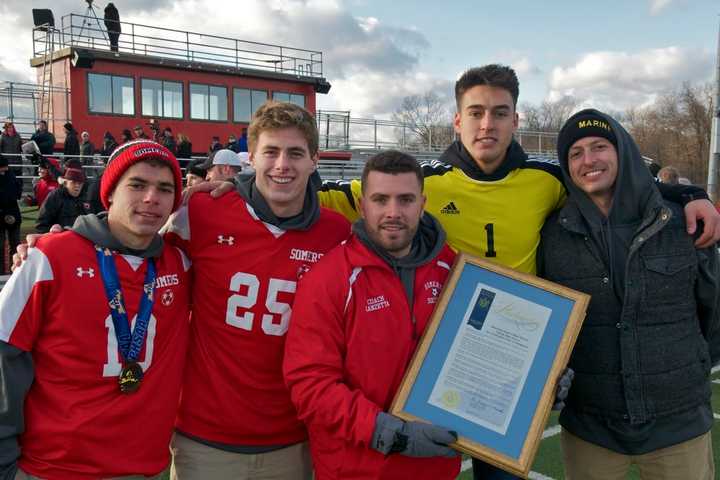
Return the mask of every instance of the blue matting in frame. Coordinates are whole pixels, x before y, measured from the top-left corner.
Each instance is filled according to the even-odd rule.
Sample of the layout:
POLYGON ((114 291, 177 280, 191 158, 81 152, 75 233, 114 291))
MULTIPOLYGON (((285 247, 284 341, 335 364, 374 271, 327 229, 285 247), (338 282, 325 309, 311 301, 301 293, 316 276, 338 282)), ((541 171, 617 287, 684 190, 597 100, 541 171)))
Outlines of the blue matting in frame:
POLYGON ((469 263, 466 263, 429 348, 405 404, 404 411, 456 432, 463 436, 514 459, 519 459, 526 438, 539 400, 575 301, 469 263), (441 409, 429 403, 431 392, 469 305, 478 283, 484 283, 534 303, 546 306, 552 311, 532 365, 528 373, 525 385, 519 396, 513 416, 504 435, 469 421, 452 413, 441 409))

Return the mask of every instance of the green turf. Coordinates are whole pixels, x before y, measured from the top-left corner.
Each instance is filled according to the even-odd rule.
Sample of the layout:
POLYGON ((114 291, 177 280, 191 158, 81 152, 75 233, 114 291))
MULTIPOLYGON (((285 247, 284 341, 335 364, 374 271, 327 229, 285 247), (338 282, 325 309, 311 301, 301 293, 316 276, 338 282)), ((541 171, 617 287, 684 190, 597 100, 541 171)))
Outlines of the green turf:
POLYGON ((22 222, 21 225, 21 241, 24 241, 25 237, 28 233, 35 233, 35 224, 39 211, 38 207, 21 207, 22 222))

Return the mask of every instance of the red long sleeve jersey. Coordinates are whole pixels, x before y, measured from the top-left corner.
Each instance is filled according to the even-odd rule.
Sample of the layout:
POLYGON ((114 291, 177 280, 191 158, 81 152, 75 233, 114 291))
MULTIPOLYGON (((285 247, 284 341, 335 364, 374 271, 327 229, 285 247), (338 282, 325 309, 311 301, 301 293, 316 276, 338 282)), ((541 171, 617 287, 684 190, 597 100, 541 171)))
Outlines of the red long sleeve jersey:
POLYGON ((233 192, 216 199, 204 194, 193 194, 187 208, 182 208, 173 219, 167 237, 182 246, 193 262, 194 280, 191 337, 184 386, 177 428, 181 431, 206 440, 234 445, 282 445, 303 441, 307 435, 304 427, 298 419, 282 377, 282 364, 286 332, 288 328, 298 278, 326 253, 349 235, 349 223, 339 214, 323 209, 317 222, 307 230, 282 230, 261 221, 239 194, 233 192))
POLYGON ((416 458, 395 454, 385 456, 370 448, 377 413, 388 411, 412 356, 426 327, 455 256, 447 244, 434 259, 416 269, 412 308, 408 303, 404 288, 397 274, 380 258, 354 237, 331 252, 300 283, 285 355, 285 377, 300 418, 307 424, 316 480, 357 480, 378 479, 452 480, 460 473, 460 458, 416 458))
MULTIPOLYGON (((169 462, 168 447, 178 406, 189 330, 189 262, 177 248, 166 246, 156 263, 155 299, 145 341, 139 359, 145 373, 139 390, 131 394, 120 393, 118 382, 121 366, 114 328, 93 243, 73 232, 65 232, 40 239, 26 261, 0 292, 0 339, 30 353, 34 361, 35 378, 24 405, 26 431, 20 438, 22 454, 18 464, 24 471, 41 478, 104 478, 128 475, 157 475, 169 462)), ((139 257, 115 255, 115 261, 129 319, 135 321, 148 262, 139 257)))

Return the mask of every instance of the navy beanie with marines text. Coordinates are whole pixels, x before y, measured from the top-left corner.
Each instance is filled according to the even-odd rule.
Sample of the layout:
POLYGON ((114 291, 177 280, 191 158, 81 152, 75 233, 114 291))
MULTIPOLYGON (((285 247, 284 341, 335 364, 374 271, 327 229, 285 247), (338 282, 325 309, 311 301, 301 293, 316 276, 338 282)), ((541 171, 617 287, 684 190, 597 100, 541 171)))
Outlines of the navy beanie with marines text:
POLYGON ((560 162, 567 162, 569 150, 576 141, 586 137, 599 137, 604 138, 611 142, 617 150, 617 139, 613 131, 611 126, 605 117, 593 112, 588 112, 584 114, 573 116, 562 128, 558 136, 557 146, 558 154, 558 158, 560 162))

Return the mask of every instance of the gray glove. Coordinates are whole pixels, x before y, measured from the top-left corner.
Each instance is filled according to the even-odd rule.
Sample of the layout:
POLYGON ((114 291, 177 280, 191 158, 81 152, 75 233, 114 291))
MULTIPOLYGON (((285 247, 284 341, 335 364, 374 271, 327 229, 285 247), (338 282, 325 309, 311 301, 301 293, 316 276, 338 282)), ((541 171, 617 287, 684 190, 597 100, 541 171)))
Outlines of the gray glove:
POLYGON ((399 453, 406 456, 415 457, 457 457, 459 453, 446 445, 457 441, 456 433, 443 428, 420 422, 406 422, 397 417, 380 411, 377 416, 371 447, 384 455, 392 453, 399 453))
POLYGON ((556 390, 555 401, 553 405, 552 410, 559 411, 563 409, 574 377, 574 371, 569 367, 564 370, 559 379, 556 390))

